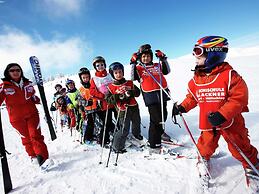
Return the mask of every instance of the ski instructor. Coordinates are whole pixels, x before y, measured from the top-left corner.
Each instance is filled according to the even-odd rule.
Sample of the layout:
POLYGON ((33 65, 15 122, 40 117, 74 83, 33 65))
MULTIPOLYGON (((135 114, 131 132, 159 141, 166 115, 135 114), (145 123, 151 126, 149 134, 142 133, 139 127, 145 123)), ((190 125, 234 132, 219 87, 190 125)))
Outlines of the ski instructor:
POLYGON ((11 125, 15 128, 21 137, 22 142, 28 155, 30 156, 32 161, 38 161, 40 167, 42 167, 49 162, 45 162, 49 157, 47 146, 44 142, 44 138, 41 132, 40 125, 40 121, 38 111, 35 104, 40 104, 40 99, 35 95, 35 91, 33 86, 31 82, 25 77, 24 77, 22 69, 20 65, 16 63, 9 63, 4 71, 4 78, 2 78, 3 83, 0 84, 0 105, 5 101, 8 112, 11 125))

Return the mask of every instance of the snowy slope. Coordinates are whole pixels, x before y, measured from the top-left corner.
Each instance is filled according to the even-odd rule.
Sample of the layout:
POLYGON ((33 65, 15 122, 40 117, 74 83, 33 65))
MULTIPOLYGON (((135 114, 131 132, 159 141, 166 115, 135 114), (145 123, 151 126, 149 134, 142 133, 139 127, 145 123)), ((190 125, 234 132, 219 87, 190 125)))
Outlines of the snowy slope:
MULTIPOLYGON (((103 164, 99 164, 101 151, 99 146, 83 146, 78 143, 73 141, 68 130, 62 133, 59 128, 57 134, 58 138, 52 142, 49 133, 47 129, 47 125, 43 118, 43 110, 41 106, 37 106, 40 112, 42 128, 43 133, 50 152, 50 157, 55 160, 57 166, 47 173, 41 173, 36 165, 31 164, 21 144, 21 141, 18 135, 9 123, 6 109, 2 110, 2 115, 6 149, 13 154, 8 156, 8 161, 14 189, 11 193, 62 193, 129 194, 144 193, 155 194, 162 193, 167 194, 178 193, 182 194, 199 193, 197 186, 198 175, 196 169, 196 160, 192 159, 174 159, 165 160, 161 158, 154 160, 147 160, 144 156, 146 152, 130 150, 125 154, 119 156, 118 167, 114 166, 115 156, 116 155, 112 154, 109 168, 105 168, 108 155, 108 150, 104 149, 103 160, 103 164)), ((259 148, 259 124, 258 120, 259 114, 259 105, 257 101, 259 98, 258 83, 259 85, 259 55, 259 47, 255 47, 256 51, 247 48, 250 54, 240 52, 238 49, 233 49, 228 59, 233 65, 236 70, 243 76, 247 83, 250 93, 249 105, 250 113, 244 115, 246 119, 246 124, 250 131, 250 135, 252 143, 255 147, 259 148)), ((212 175, 216 181, 215 186, 210 193, 246 193, 245 180, 243 174, 243 170, 239 162, 232 158, 227 149, 226 143, 221 139, 219 151, 224 155, 221 157, 212 159, 212 175)), ((187 91, 187 82, 192 76, 191 68, 194 68, 194 61, 193 56, 189 55, 174 60, 170 60, 172 71, 167 77, 174 100, 181 102, 187 91)), ((189 136, 184 128, 180 128, 172 124, 169 116, 166 125, 167 132, 175 138, 187 144, 192 145, 189 136)), ((197 117, 197 108, 186 115, 185 118, 196 140, 199 135, 197 117)), ((64 78, 45 84, 46 94, 50 104, 54 90, 54 85, 61 82, 64 86, 64 78)), ((142 117, 142 124, 148 128, 149 119, 147 110, 143 103, 142 96, 138 100, 142 117)), ((127 66, 125 71, 126 78, 130 78, 129 66, 127 66)), ((76 83, 79 88, 79 80, 77 75, 71 77, 76 83)), ((170 116, 173 102, 171 101, 167 107, 170 116)), ((3 193, 2 179, 0 182, 0 193, 3 193)), ((147 136, 147 129, 142 128, 144 136, 147 136)))

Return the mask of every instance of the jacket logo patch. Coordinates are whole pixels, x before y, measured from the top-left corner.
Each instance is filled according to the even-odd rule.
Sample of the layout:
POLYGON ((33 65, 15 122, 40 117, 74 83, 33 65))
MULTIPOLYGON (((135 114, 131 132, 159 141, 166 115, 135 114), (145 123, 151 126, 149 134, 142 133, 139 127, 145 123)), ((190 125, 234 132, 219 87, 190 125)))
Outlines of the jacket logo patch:
POLYGON ((200 103, 203 102, 212 102, 224 100, 226 96, 224 88, 208 88, 204 89, 200 89, 196 91, 196 95, 198 99, 198 100, 200 103))
POLYGON ((15 90, 12 88, 8 88, 4 89, 5 94, 7 95, 11 95, 15 94, 15 90))

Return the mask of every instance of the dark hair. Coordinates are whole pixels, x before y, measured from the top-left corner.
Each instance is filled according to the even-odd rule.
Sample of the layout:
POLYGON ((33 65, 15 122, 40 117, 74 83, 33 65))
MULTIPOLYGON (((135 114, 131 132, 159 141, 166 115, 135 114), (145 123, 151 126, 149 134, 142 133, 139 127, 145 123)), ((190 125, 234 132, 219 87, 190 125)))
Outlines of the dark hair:
POLYGON ((12 63, 8 64, 4 71, 4 76, 3 80, 7 80, 8 81, 12 80, 11 75, 10 77, 9 71, 12 67, 16 66, 19 67, 20 71, 21 69, 21 79, 23 79, 23 81, 27 81, 29 80, 25 77, 24 76, 23 71, 21 67, 18 63, 12 63))

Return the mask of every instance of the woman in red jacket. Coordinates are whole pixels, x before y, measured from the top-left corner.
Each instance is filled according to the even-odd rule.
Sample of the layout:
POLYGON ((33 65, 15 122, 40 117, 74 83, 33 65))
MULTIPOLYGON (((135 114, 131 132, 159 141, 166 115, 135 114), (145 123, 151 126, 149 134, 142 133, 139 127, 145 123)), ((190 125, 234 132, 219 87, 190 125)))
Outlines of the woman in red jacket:
POLYGON ((8 112, 11 125, 15 128, 21 137, 22 143, 24 146, 26 151, 31 158, 32 159, 37 158, 38 162, 40 166, 47 160, 49 156, 47 147, 44 142, 44 138, 41 133, 39 116, 38 111, 35 104, 40 104, 40 99, 35 95, 35 91, 32 84, 28 79, 24 77, 22 69, 20 65, 16 63, 11 63, 5 68, 4 74, 3 83, 0 84, 0 105, 5 101, 8 112))
POLYGON ((255 188, 256 191, 259 192, 259 177, 251 168, 251 167, 237 149, 235 145, 237 145, 254 166, 259 170, 259 162, 257 158, 258 151, 255 147, 251 145, 248 134, 248 130, 245 125, 245 121, 242 115, 243 112, 248 112, 248 89, 246 83, 238 73, 226 62, 224 62, 228 51, 228 44, 227 39, 219 36, 207 36, 198 40, 194 47, 193 54, 196 59, 196 64, 194 76, 188 83, 188 90, 189 92, 183 102, 179 105, 174 104, 173 115, 179 114, 179 112, 184 113, 189 111, 198 105, 200 109, 199 120, 199 126, 201 133, 197 145, 202 157, 203 157, 204 163, 203 163, 200 158, 197 166, 201 175, 207 180, 209 179, 208 172, 200 169, 204 169, 204 164, 209 167, 209 161, 218 146, 219 138, 222 136, 228 144, 228 148, 232 155, 234 157, 242 163, 247 180, 248 186, 255 188))

